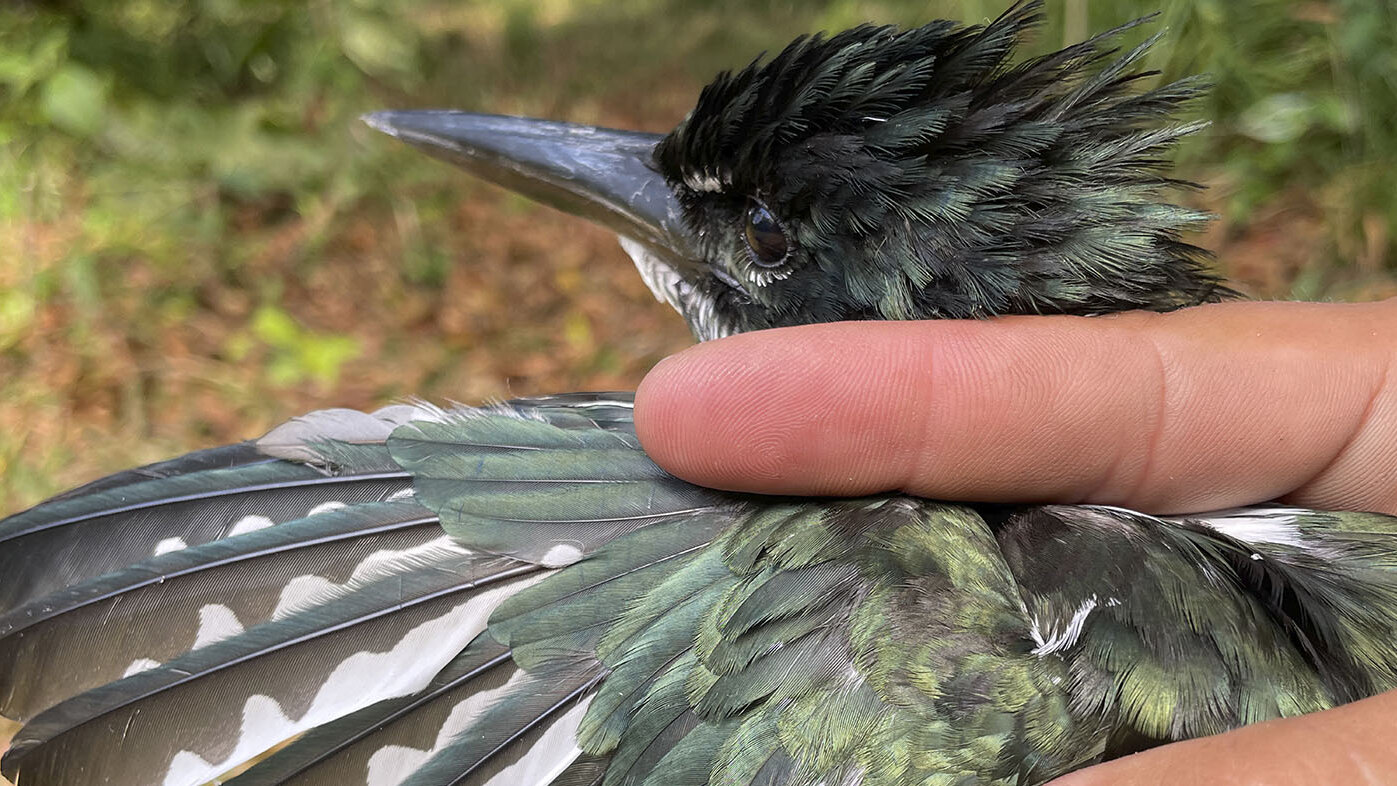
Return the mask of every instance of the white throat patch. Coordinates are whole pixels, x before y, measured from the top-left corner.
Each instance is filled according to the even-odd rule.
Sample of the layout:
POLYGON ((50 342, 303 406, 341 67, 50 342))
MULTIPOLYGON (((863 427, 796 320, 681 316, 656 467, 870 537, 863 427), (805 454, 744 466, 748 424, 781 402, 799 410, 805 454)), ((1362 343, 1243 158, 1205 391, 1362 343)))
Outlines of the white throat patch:
POLYGON ((632 259, 643 280, 658 300, 667 303, 686 320, 695 336, 701 341, 722 337, 734 331, 719 319, 714 302, 700 294, 690 282, 678 271, 640 242, 622 235, 617 235, 621 246, 632 259))

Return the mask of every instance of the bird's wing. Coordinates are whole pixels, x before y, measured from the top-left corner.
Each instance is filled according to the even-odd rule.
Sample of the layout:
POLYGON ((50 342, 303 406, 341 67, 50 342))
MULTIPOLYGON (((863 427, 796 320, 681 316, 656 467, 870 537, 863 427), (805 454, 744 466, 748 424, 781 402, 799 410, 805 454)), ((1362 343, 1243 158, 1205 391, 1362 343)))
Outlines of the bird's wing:
POLYGON ((489 636, 508 648, 524 675, 489 706, 464 716, 453 737, 440 741, 408 783, 548 782, 621 784, 912 783, 933 775, 1036 782, 1080 762, 1089 744, 1065 704, 1060 668, 1032 656, 1027 613, 987 524, 972 510, 902 497, 810 501, 728 495, 691 486, 662 473, 641 451, 628 422, 572 428, 531 412, 472 412, 443 421, 405 425, 388 442, 395 458, 416 477, 419 501, 438 512, 446 529, 467 547, 560 567, 559 573, 504 600, 491 617, 489 636), (544 769, 526 755, 489 762, 496 751, 547 748, 543 740, 554 734, 574 741, 580 757, 565 770, 544 769), (498 779, 514 763, 538 780, 498 779), (1019 753, 1030 747, 1036 759, 1023 770, 1019 753), (556 687, 540 697, 540 683, 556 687))
POLYGON ((41 710, 90 689, 168 661, 189 650, 285 613, 294 596, 309 586, 296 577, 316 575, 342 583, 367 556, 384 549, 409 549, 440 537, 433 514, 408 502, 390 506, 386 501, 409 495, 411 481, 383 447, 364 447, 335 469, 277 460, 250 443, 208 450, 101 479, 0 522, 0 659, 0 715, 27 721, 41 710))
MULTIPOLYGON (((439 409, 407 405, 369 414, 340 410, 314 413, 273 431, 259 442, 208 451, 102 479, 0 523, 7 580, 0 630, 0 709, 26 722, 4 759, 5 773, 29 783, 202 783, 300 735, 303 743, 247 777, 280 783, 276 770, 330 772, 329 782, 392 782, 411 773, 460 726, 462 713, 502 705, 471 759, 476 781, 497 769, 508 783, 521 772, 509 766, 534 744, 563 753, 576 748, 565 724, 566 745, 546 736, 557 715, 572 719, 599 676, 598 667, 524 671, 507 648, 480 634, 492 609, 504 598, 627 531, 708 517, 693 533, 717 531, 714 494, 674 481, 642 458, 631 428, 629 396, 569 395, 519 402, 451 417, 439 409), (436 513, 413 500, 413 471, 423 494, 454 521, 487 517, 493 539, 467 548, 441 530, 436 513), (395 443, 410 471, 396 461, 385 443, 395 428, 414 419, 422 422, 395 443)), ((667 539, 650 545, 663 569, 667 539)), ((589 559, 588 572, 607 563, 589 559)))
POLYGON ((216 449, 107 478, 0 522, 0 559, 25 582, 9 592, 0 625, 0 713, 27 721, 4 758, 4 772, 27 783, 201 783, 309 729, 382 701, 417 693, 483 629, 491 609, 502 597, 548 572, 537 565, 465 550, 442 531, 435 514, 412 501, 410 475, 395 463, 383 442, 400 422, 441 412, 427 407, 398 406, 370 414, 345 411, 318 412, 278 429, 258 443, 216 449))
MULTIPOLYGON (((89 573, 8 613, 0 637, 8 712, 29 718, 5 759, 5 772, 27 784, 197 784, 248 768, 235 783, 501 784, 901 782, 930 772, 1016 779, 1023 749, 1036 751, 1023 782, 1043 780, 1088 756, 1060 687, 1066 666, 1033 656, 1029 617, 986 524, 971 510, 900 498, 813 502, 736 496, 690 486, 658 470, 639 449, 625 396, 568 396, 448 412, 421 407, 372 415, 322 412, 277 430, 229 466, 197 457, 105 481, 0 525, 43 533, 83 514, 102 521, 72 541, 152 544, 188 531, 187 514, 223 537, 89 573), (210 472, 227 491, 213 503, 233 513, 182 513, 210 472), (366 501, 342 493, 370 474, 386 484, 366 501), (248 516, 266 516, 274 524, 230 535, 248 516)), ((70 555, 40 538, 11 559, 62 564, 70 555)))
POLYGON ((28 721, 3 763, 26 784, 195 784, 237 773, 236 784, 464 784, 907 783, 935 775, 1028 784, 1135 748, 1326 707, 1397 686, 1397 529, 1392 518, 1271 508, 1167 520, 1091 505, 976 510, 895 496, 816 501, 734 495, 692 486, 661 472, 638 447, 625 395, 570 395, 448 411, 415 405, 377 413, 315 412, 254 444, 210 451, 97 482, 0 524, 11 539, 4 557, 43 587, 50 564, 72 584, 24 599, 0 616, 0 694, 5 714, 28 721), (159 549, 151 546, 185 535, 204 542, 159 549))
POLYGON ((1211 734, 1253 722, 1319 710, 1397 687, 1397 519, 1380 515, 1320 512, 1288 508, 1256 508, 1164 519, 1115 508, 1086 506, 1040 506, 1012 512, 995 530, 1030 612, 1036 655, 1068 664, 1073 705, 1108 717, 1113 732, 1106 758, 1163 742, 1211 734))
POLYGON ((368 456, 333 475, 310 466, 277 462, 249 443, 204 451, 138 470, 124 472, 82 487, 0 522, 0 615, 32 600, 163 553, 186 548, 301 517, 332 503, 346 504, 385 499, 410 486, 410 480, 386 455, 368 456))

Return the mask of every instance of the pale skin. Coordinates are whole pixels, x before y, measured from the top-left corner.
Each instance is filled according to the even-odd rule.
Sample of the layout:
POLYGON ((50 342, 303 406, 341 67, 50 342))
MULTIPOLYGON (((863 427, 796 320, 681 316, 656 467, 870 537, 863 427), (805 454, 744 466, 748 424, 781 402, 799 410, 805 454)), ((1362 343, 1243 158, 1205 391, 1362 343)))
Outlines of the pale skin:
MULTIPOLYGON (((648 453, 670 472, 704 485, 762 493, 856 495, 896 490, 939 499, 1020 502, 1104 503, 1156 513, 1196 512, 1275 500, 1321 509, 1397 512, 1397 300, 1369 304, 1227 303, 1163 314, 1131 313, 1099 318, 1025 317, 982 322, 843 323, 746 334, 693 347, 657 365, 637 391, 636 427, 648 453)), ((1331 786, 1397 782, 1397 697, 1396 691, 1325 712, 1258 725, 1217 736, 1170 745, 1063 777, 1061 786, 1196 784, 1331 786)))

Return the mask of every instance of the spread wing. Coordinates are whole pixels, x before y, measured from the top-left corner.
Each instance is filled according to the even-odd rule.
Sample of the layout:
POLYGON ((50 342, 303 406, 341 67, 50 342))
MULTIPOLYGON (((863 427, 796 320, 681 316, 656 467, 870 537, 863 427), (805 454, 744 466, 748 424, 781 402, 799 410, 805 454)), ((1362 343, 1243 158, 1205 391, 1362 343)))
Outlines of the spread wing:
POLYGON ((661 472, 638 448, 627 397, 579 395, 513 402, 478 411, 401 407, 370 415, 332 410, 295 421, 253 444, 199 454, 106 479, 5 521, 6 557, 33 578, 0 619, 0 674, 5 715, 26 721, 3 761, 6 774, 28 783, 194 784, 236 776, 235 783, 768 783, 900 778, 931 769, 1012 774, 1022 734, 984 734, 985 713, 1007 724, 1025 706, 1057 701, 1056 720, 1067 718, 1051 684, 1028 653, 1028 626, 1007 571, 981 519, 970 511, 893 498, 819 503, 744 497, 693 487, 661 472), (926 679, 929 657, 953 674, 969 656, 1000 665, 997 678, 1032 686, 1009 706, 944 701, 926 679), (944 625, 947 653, 911 655, 898 630, 921 627, 917 583, 937 590, 958 621, 944 625), (986 554, 970 571, 963 555, 973 549, 986 554))
POLYGON ((576 394, 451 411, 411 405, 369 414, 331 410, 294 421, 260 440, 110 477, 0 523, 3 557, 26 581, 9 593, 0 622, 0 710, 26 723, 4 758, 4 774, 27 784, 282 784, 905 784, 933 779, 1030 784, 1136 747, 1331 705, 1392 686, 1397 600, 1390 518, 1229 513, 1209 519, 1161 520, 1099 507, 1030 507, 1004 513, 891 496, 849 500, 759 499, 693 487, 662 472, 638 448, 626 396, 576 394))

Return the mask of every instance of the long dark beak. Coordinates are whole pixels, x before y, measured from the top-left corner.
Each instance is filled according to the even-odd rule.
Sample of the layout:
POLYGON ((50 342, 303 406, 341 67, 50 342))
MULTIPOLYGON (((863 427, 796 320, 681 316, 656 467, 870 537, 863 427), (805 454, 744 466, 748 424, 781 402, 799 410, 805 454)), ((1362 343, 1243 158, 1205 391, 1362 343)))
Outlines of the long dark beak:
POLYGON ((363 117, 368 125, 462 168, 480 178, 508 188, 543 203, 596 222, 643 245, 679 270, 696 263, 698 256, 674 195, 652 163, 652 152, 661 135, 526 118, 440 110, 378 112, 363 117))

